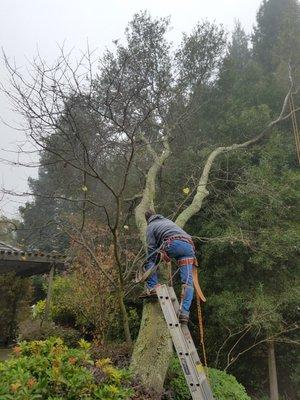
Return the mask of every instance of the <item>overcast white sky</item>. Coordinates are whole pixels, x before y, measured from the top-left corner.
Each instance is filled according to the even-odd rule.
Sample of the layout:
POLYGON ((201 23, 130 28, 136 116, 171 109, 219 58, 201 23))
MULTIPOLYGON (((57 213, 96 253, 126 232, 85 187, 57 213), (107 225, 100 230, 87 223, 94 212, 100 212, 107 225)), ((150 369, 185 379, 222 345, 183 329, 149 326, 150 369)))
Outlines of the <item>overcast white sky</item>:
MULTIPOLYGON (((171 16, 171 24, 173 28, 169 34, 172 41, 176 43, 180 41, 182 32, 190 32, 198 20, 205 19, 224 24, 228 31, 232 29, 235 19, 239 19, 247 32, 250 33, 255 22, 256 13, 262 0, 142 0, 0 0, 0 45, 10 58, 15 58, 17 65, 25 67, 36 52, 37 47, 44 58, 50 62, 55 59, 58 53, 57 44, 61 44, 65 39, 67 48, 84 48, 88 39, 91 48, 97 48, 100 54, 107 47, 111 47, 112 40, 122 37, 124 29, 134 13, 146 9, 154 16, 171 16)), ((0 186, 20 192, 27 190, 27 180, 29 176, 36 176, 37 170, 7 165, 1 159, 9 159, 17 162, 17 156, 13 153, 26 139, 25 134, 9 128, 0 121, 0 182, 0 186)), ((25 199, 0 196, 0 210, 8 217, 16 216, 20 204, 24 203, 25 199)), ((19 117, 10 110, 10 105, 4 96, 0 93, 0 117, 12 125, 19 117)), ((0 80, 5 82, 5 72, 2 59, 0 65, 0 80)))

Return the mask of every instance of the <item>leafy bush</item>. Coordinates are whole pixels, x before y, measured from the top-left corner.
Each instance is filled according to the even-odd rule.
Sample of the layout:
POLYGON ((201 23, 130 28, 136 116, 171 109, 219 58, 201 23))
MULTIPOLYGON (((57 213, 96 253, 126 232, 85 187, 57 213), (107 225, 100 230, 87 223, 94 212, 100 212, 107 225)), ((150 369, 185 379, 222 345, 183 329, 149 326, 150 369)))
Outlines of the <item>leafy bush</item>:
MULTIPOLYGON (((107 341, 124 343, 123 342, 125 339, 123 326, 122 319, 122 315, 118 315, 118 316, 111 320, 110 326, 107 331, 106 339, 107 341)), ((141 316, 138 314, 137 309, 129 306, 127 306, 127 312, 131 335, 133 340, 137 338, 140 326, 141 316)))
MULTIPOLYGON (((72 248, 76 255, 69 274, 63 276, 59 275, 54 278, 52 292, 52 298, 50 312, 51 317, 54 322, 60 325, 72 326, 86 334, 92 333, 94 337, 100 340, 106 338, 109 327, 119 313, 119 308, 116 296, 112 294, 111 287, 101 270, 95 268, 94 261, 81 249, 72 248)), ((113 279, 111 263, 113 259, 111 254, 112 250, 108 249, 104 250, 101 246, 95 250, 97 257, 102 268, 107 270, 107 272, 113 279)), ((45 306, 45 300, 40 300, 35 305, 33 309, 33 317, 41 319, 44 314, 45 306)))
MULTIPOLYGON (((217 369, 209 368, 209 380, 216 400, 250 400, 250 398, 247 394, 244 387, 238 383, 235 377, 217 369)), ((181 368, 178 358, 174 357, 171 363, 168 374, 167 383, 167 389, 171 391, 173 400, 190 400, 191 396, 183 374, 181 368)))
MULTIPOLYGON (((59 324, 74 325, 84 325, 81 321, 77 321, 77 316, 78 295, 73 296, 76 291, 75 284, 75 279, 73 275, 69 275, 67 276, 56 276, 54 279, 52 293, 52 300, 50 310, 50 315, 52 320, 59 324), (73 295, 71 298, 71 294, 73 295)), ((34 306, 32 310, 32 314, 33 318, 38 319, 42 319, 45 312, 46 300, 42 299, 37 302, 34 306)))
POLYGON ((128 371, 114 368, 109 359, 99 360, 94 363, 89 354, 89 344, 83 340, 80 341, 80 348, 76 349, 68 348, 61 339, 52 338, 45 341, 21 342, 14 350, 14 357, 0 364, 0 373, 1 377, 0 388, 0 400, 33 400, 37 399, 66 400, 76 400, 80 399, 91 400, 97 399, 116 400, 128 399, 133 393, 132 389, 121 386, 130 380, 128 371))
POLYGON ((237 382, 236 378, 232 375, 226 373, 226 372, 215 369, 209 368, 209 376, 213 391, 214 394, 217 400, 250 400, 250 398, 247 394, 245 388, 241 384, 237 382))

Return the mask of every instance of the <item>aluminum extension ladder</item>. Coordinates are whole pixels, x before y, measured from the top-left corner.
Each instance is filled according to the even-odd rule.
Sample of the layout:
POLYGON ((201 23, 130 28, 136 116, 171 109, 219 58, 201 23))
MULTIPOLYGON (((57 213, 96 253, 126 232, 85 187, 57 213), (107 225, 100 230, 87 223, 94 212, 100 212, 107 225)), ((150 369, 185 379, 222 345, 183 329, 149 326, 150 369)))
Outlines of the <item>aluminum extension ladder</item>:
POLYGON ((171 335, 173 343, 175 348, 189 389, 193 400, 214 400, 213 394, 210 387, 202 365, 187 325, 180 324, 177 317, 179 309, 179 305, 177 297, 173 288, 166 285, 161 285, 156 290, 157 294, 163 313, 165 319, 171 335))

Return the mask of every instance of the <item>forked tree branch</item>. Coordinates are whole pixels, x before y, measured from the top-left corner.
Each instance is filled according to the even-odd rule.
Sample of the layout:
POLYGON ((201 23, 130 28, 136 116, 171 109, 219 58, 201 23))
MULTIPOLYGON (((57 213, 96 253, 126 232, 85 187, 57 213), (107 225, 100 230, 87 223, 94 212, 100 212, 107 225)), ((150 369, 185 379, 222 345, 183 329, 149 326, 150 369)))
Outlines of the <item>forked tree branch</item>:
POLYGON ((144 215, 146 210, 150 208, 154 210, 154 203, 156 191, 156 187, 155 189, 157 175, 163 165, 168 158, 171 154, 171 150, 169 142, 171 135, 169 128, 166 134, 163 139, 163 149, 161 153, 157 154, 153 148, 148 140, 141 134, 141 137, 145 144, 149 154, 153 157, 153 163, 149 169, 146 178, 145 186, 143 191, 141 200, 135 210, 135 218, 140 237, 145 245, 146 243, 145 233, 146 231, 146 221, 144 215))

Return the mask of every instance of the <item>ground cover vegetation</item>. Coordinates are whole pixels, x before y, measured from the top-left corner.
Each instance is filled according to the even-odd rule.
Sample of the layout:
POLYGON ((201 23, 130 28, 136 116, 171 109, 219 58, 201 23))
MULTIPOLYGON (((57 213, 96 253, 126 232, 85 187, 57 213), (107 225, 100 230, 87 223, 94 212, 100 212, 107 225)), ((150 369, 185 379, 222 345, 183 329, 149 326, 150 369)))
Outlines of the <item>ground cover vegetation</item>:
MULTIPOLYGON (((232 34, 226 33, 223 27, 207 21, 200 22, 175 46, 168 41, 169 18, 154 19, 146 11, 135 15, 129 23, 124 36, 99 60, 89 48, 76 63, 63 47, 57 63, 49 66, 38 56, 32 64, 31 79, 26 79, 7 57, 6 62, 12 86, 5 91, 24 120, 28 135, 40 151, 39 177, 29 182, 33 200, 21 208, 22 224, 17 226, 18 243, 27 248, 68 252, 70 262, 68 272, 55 278, 51 314, 54 324, 73 330, 98 346, 124 345, 131 357, 130 369, 145 387, 155 390, 158 397, 166 389, 173 392, 172 398, 185 399, 189 396, 173 358, 169 337, 157 303, 140 303, 137 296, 141 288, 133 283, 135 270, 144 257, 145 227, 144 211, 150 207, 171 218, 193 235, 200 264, 200 278, 208 301, 204 307, 208 361, 213 381, 223 382, 213 384, 219 399, 251 398, 263 400, 268 393, 271 399, 296 399, 299 392, 298 364, 299 236, 299 162, 297 151, 299 140, 294 138, 291 109, 299 109, 300 61, 300 6, 297 0, 266 0, 261 4, 253 34, 247 36, 238 21, 232 34), (247 393, 227 373, 232 374, 247 389, 247 393)), ((31 318, 34 325, 43 313, 43 295, 31 318)), ((191 331, 198 342, 198 329, 194 309, 191 320, 191 331)), ((43 284, 34 281, 35 293, 43 293, 43 284)))

